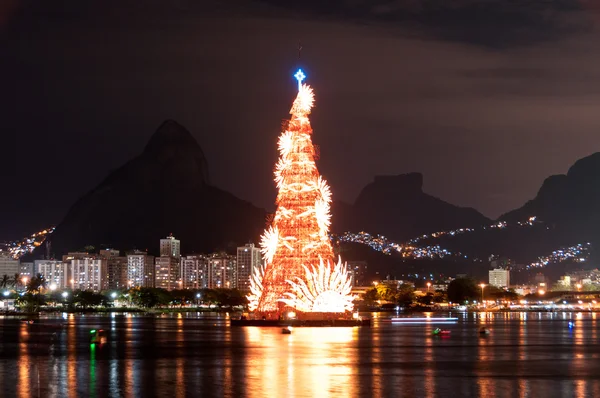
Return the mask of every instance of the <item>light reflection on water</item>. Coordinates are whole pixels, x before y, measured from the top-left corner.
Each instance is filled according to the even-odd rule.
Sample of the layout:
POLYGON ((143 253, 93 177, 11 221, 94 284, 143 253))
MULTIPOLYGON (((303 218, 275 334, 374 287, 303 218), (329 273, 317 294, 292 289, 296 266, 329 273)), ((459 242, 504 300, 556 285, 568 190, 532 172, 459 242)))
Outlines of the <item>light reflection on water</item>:
POLYGON ((376 314, 372 328, 294 328, 292 335, 282 335, 279 328, 230 328, 226 316, 193 314, 151 317, 135 316, 77 316, 46 318, 31 325, 15 319, 0 318, 0 396, 47 397, 159 396, 173 398, 192 396, 260 397, 387 396, 474 396, 497 397, 557 396, 584 397, 600 396, 600 349, 596 314, 582 313, 498 313, 463 314, 456 325, 443 325, 453 331, 449 339, 431 336, 434 325, 404 325, 381 322, 388 314, 376 314), (109 333, 108 344, 94 346, 89 344, 90 330, 102 328, 109 333), (492 330, 491 336, 479 337, 478 328, 483 325, 492 330), (570 320, 574 322, 574 328, 567 327, 570 320))

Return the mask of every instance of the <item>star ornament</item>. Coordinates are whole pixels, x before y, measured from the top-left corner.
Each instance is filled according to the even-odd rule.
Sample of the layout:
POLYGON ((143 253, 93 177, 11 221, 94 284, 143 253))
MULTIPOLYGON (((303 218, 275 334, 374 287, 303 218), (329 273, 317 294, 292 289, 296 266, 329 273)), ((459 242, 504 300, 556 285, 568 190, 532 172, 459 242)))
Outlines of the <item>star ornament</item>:
POLYGON ((300 68, 295 74, 294 76, 298 82, 299 89, 301 87, 302 83, 302 82, 306 77, 306 76, 302 70, 300 68))

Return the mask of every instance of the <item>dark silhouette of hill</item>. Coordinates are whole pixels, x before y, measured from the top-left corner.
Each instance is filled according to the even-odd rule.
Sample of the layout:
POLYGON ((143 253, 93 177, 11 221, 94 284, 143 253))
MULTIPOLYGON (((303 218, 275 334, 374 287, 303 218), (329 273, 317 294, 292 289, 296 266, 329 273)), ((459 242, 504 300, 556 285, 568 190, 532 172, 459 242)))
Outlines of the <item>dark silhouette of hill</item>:
POLYGON ((592 242, 591 261, 577 264, 567 263, 551 266, 556 273, 566 267, 587 269, 596 265, 600 254, 592 248, 600 244, 600 230, 598 226, 600 222, 600 153, 595 153, 575 162, 565 175, 554 175, 547 178, 543 183, 536 196, 521 207, 499 217, 499 221, 508 221, 507 228, 480 228, 473 232, 424 239, 419 242, 421 246, 438 245, 454 253, 468 254, 469 258, 478 258, 484 260, 491 254, 506 256, 521 264, 526 264, 536 261, 539 256, 547 255, 556 250, 580 243, 592 242), (524 224, 533 215, 537 220, 531 225, 524 224))
MULTIPOLYGON (((209 252, 216 249, 257 240, 265 224, 265 211, 225 191, 210 185, 207 161, 200 146, 186 129, 174 121, 168 120, 163 123, 150 139, 142 153, 112 173, 96 187, 79 199, 70 209, 51 237, 51 252, 56 256, 90 245, 97 247, 111 247, 123 250, 132 248, 149 249, 151 253, 157 253, 160 239, 171 233, 182 241, 182 249, 185 253, 198 252, 209 252)), ((34 252, 34 257, 41 257, 44 253, 41 249, 34 252)))
POLYGON ((565 175, 554 175, 549 177, 544 181, 535 198, 527 202, 522 207, 502 215, 499 219, 509 221, 524 220, 531 216, 535 216, 554 229, 559 230, 561 236, 572 241, 597 241, 600 237, 600 231, 598 227, 600 220, 600 153, 596 153, 575 162, 565 175))
POLYGON ((425 233, 458 228, 484 226, 492 221, 474 209, 459 207, 427 194, 422 191, 423 177, 419 172, 394 176, 376 176, 373 182, 364 187, 353 205, 337 202, 333 206, 333 224, 334 232, 353 231, 366 231, 371 233, 380 234, 396 240, 406 240, 425 233))

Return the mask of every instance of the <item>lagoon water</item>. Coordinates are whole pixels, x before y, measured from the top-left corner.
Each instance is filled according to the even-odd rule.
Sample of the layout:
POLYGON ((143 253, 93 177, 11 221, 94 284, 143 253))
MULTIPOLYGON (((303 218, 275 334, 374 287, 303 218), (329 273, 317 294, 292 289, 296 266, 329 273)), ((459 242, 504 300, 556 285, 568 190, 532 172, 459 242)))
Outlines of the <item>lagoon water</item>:
POLYGON ((226 314, 189 314, 154 316, 131 315, 70 315, 40 318, 39 322, 28 324, 13 318, 0 318, 0 396, 13 397, 354 397, 600 397, 600 313, 481 313, 459 314, 459 323, 442 326, 452 331, 450 337, 432 337, 431 332, 435 326, 395 324, 380 321, 393 314, 371 314, 375 319, 371 328, 294 328, 292 335, 282 335, 280 328, 230 328, 226 314), (89 344, 91 329, 107 329, 108 343, 99 346, 89 344), (479 337, 478 330, 482 325, 492 330, 488 337, 479 337))

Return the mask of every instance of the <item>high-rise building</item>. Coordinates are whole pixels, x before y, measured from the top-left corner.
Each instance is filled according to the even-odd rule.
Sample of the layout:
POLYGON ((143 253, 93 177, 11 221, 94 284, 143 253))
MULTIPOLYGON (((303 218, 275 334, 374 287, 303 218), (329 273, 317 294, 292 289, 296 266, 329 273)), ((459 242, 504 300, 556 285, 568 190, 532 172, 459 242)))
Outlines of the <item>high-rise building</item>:
POLYGON ((160 257, 172 257, 178 259, 181 257, 181 251, 180 240, 175 239, 172 234, 166 238, 160 240, 160 257))
POLYGON ((236 278, 236 256, 232 256, 225 253, 216 253, 208 257, 207 283, 207 287, 212 289, 217 288, 233 288, 233 282, 236 278))
POLYGON ((35 260, 34 264, 35 274, 41 274, 48 284, 49 289, 54 285, 56 288, 61 289, 70 288, 69 278, 70 274, 69 273, 70 263, 63 262, 59 260, 35 260))
POLYGON ((515 264, 513 260, 505 257, 501 257, 493 255, 489 257, 490 263, 490 267, 493 269, 507 269, 507 270, 514 266, 515 264))
POLYGON ((157 288, 161 288, 169 290, 181 288, 182 286, 179 279, 179 261, 177 258, 169 256, 161 256, 155 258, 155 285, 157 288))
POLYGON ((510 271, 506 269, 498 268, 497 269, 489 270, 489 285, 501 288, 509 287, 510 283, 510 271))
POLYGON ((249 285, 250 277, 256 268, 261 266, 262 262, 262 255, 260 249, 253 244, 246 244, 245 246, 237 248, 236 269, 236 280, 232 287, 239 289, 240 291, 247 292, 249 291, 249 285))
POLYGON ((90 257, 90 253, 84 252, 68 252, 68 254, 64 255, 63 254, 62 261, 65 262, 69 262, 74 259, 81 259, 90 257))
POLYGON ((37 272, 34 262, 21 262, 20 264, 19 273, 21 277, 31 278, 33 275, 34 277, 37 272))
POLYGON ((71 260, 71 265, 70 282, 73 289, 100 291, 106 288, 106 259, 98 258, 91 256, 81 258, 75 258, 71 260))
POLYGON ((138 251, 134 251, 127 254, 127 287, 155 287, 155 271, 154 256, 150 256, 146 252, 138 251))
POLYGON ((100 257, 106 260, 106 289, 118 289, 127 288, 127 266, 128 264, 127 257, 120 257, 120 250, 110 249, 103 250, 100 250, 100 257))
POLYGON ((366 279, 367 271, 367 261, 347 261, 347 269, 352 281, 352 286, 365 286, 369 284, 366 279))
POLYGON ((8 253, 2 252, 0 255, 0 278, 4 275, 8 275, 8 276, 12 277, 19 272, 20 268, 20 261, 15 259, 11 257, 8 253))
POLYGON ((110 258, 119 257, 120 255, 120 251, 115 249, 103 249, 99 251, 99 256, 103 258, 110 258))
POLYGON ((180 242, 172 234, 165 239, 160 239, 160 257, 155 258, 155 287, 171 290, 174 289, 182 288, 182 281, 179 279, 180 275, 180 242))
POLYGON ((107 289, 123 289, 128 287, 127 279, 128 261, 127 257, 118 256, 120 257, 111 257, 106 259, 107 265, 107 276, 106 274, 107 282, 107 289))
POLYGON ((206 256, 202 255, 191 255, 187 256, 181 257, 180 264, 180 275, 182 283, 182 287, 185 289, 203 289, 208 287, 207 280, 207 268, 208 262, 206 256))

